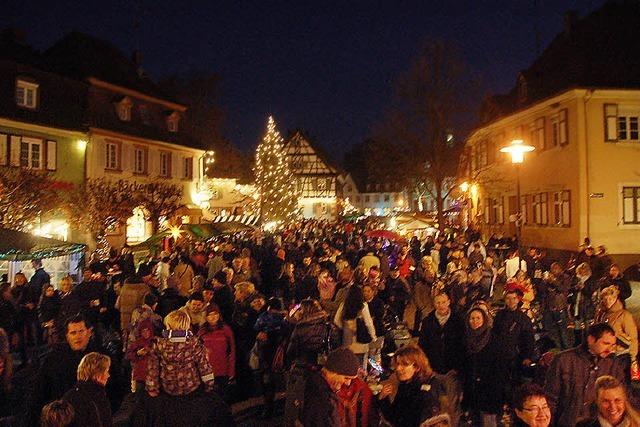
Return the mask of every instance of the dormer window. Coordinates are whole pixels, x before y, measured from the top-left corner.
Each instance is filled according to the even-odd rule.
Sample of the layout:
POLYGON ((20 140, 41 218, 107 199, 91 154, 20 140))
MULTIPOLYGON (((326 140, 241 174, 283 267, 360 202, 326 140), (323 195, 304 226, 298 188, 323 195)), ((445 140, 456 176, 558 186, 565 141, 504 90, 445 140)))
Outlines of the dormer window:
POLYGON ((15 94, 16 98, 16 104, 20 107, 31 109, 36 109, 38 101, 38 91, 39 85, 33 81, 29 81, 22 79, 18 79, 16 82, 16 90, 15 94))
POLYGON ((129 97, 125 97, 119 101, 115 103, 115 107, 118 118, 122 121, 131 121, 131 110, 133 103, 129 97))
POLYGON ((175 111, 174 111, 166 117, 167 128, 169 132, 174 132, 172 133, 178 132, 179 126, 180 115, 175 111))

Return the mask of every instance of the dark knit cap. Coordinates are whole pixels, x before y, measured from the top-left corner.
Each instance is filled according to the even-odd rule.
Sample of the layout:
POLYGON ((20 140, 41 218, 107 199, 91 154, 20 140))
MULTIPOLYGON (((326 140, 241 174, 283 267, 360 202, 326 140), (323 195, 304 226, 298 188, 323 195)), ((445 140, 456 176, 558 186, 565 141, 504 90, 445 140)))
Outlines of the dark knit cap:
POLYGON ((328 354, 324 368, 332 372, 342 375, 351 377, 356 376, 361 365, 361 362, 349 348, 339 348, 328 354))

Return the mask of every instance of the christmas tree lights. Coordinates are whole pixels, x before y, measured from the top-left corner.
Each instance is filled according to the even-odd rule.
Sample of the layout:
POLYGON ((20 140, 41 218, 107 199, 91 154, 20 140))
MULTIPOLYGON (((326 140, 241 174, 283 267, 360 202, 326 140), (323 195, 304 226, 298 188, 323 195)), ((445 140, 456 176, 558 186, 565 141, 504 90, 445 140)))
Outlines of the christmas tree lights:
POLYGON ((270 222, 286 222, 294 220, 299 214, 298 197, 293 176, 290 171, 282 138, 276 127, 274 119, 270 116, 268 121, 266 134, 257 148, 255 169, 256 185, 259 196, 258 201, 261 220, 263 224, 270 222))

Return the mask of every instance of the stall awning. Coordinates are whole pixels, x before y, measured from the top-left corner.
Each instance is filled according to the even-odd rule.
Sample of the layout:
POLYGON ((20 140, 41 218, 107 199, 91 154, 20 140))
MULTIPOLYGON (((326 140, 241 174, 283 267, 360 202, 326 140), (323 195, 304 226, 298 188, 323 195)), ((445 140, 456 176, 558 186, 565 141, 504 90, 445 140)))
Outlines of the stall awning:
POLYGON ((10 229, 0 228, 0 260, 19 261, 50 258, 68 255, 85 250, 86 245, 77 243, 67 242, 52 239, 10 229))

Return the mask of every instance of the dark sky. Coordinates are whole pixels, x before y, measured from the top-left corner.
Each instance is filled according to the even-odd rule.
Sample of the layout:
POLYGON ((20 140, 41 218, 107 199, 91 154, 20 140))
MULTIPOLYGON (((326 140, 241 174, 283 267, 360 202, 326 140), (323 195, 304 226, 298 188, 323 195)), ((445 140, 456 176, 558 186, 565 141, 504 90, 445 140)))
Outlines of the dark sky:
POLYGON ((40 49, 47 48, 68 31, 77 30, 108 40, 128 54, 138 48, 144 53, 144 67, 154 79, 196 70, 218 73, 221 79, 220 105, 227 111, 226 134, 240 149, 248 150, 257 144, 266 126, 267 115, 273 114, 282 133, 294 128, 303 128, 335 158, 341 160, 345 147, 368 136, 374 123, 382 119, 391 97, 393 80, 406 69, 425 37, 442 37, 457 43, 466 61, 482 77, 484 92, 506 92, 514 85, 518 71, 527 67, 536 57, 536 21, 543 49, 561 29, 565 10, 576 9, 582 16, 602 4, 605 0, 514 0, 328 1, 156 0, 115 0, 110 2, 67 0, 45 1, 5 0, 0 27, 14 26, 26 30, 29 43, 40 49), (140 25, 136 31, 133 25, 139 15, 140 25))

